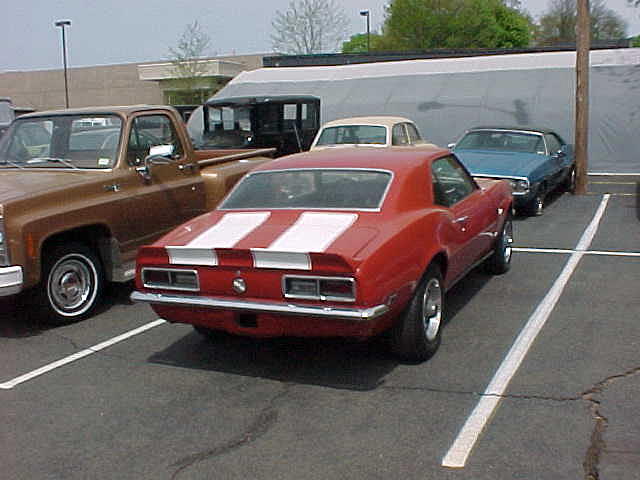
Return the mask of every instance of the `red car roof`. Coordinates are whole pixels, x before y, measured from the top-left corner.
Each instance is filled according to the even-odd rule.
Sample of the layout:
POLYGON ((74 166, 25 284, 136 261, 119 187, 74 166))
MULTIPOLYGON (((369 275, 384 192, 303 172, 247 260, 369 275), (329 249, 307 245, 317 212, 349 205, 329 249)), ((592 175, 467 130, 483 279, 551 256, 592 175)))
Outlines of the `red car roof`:
POLYGON ((386 148, 364 147, 338 147, 334 149, 325 149, 317 151, 300 153, 286 156, 260 166, 253 171, 307 168, 367 168, 391 170, 396 172, 403 171, 409 171, 426 161, 450 153, 447 149, 428 146, 420 146, 416 147, 396 147, 386 148))

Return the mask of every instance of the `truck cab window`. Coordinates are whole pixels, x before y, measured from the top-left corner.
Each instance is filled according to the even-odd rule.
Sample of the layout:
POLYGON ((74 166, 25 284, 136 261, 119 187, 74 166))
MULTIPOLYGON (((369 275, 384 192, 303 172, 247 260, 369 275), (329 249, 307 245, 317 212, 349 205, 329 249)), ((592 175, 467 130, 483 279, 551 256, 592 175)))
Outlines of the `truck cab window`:
POLYGON ((174 156, 182 156, 183 152, 182 144, 178 137, 171 119, 165 115, 144 115, 135 118, 133 122, 129 137, 127 153, 127 162, 131 165, 139 165, 143 163, 144 159, 149 153, 151 147, 159 145, 173 145, 174 156))

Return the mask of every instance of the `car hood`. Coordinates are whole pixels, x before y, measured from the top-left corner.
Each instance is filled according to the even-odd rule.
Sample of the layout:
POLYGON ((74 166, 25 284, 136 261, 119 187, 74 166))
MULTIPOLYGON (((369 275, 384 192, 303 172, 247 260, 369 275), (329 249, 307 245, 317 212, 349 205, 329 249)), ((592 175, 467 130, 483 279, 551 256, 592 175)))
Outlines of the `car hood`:
POLYGON ((0 204, 10 201, 34 196, 43 193, 61 189, 68 189, 73 186, 91 183, 92 181, 96 181, 96 172, 85 170, 76 170, 72 171, 67 169, 56 170, 24 169, 6 169, 0 168, 0 204))
POLYGON ((492 151, 482 150, 455 150, 456 154, 472 175, 483 176, 521 176, 526 177, 534 170, 546 161, 546 156, 533 153, 492 151))
POLYGON ((215 251, 225 250, 250 251, 255 258, 271 259, 275 265, 287 258, 294 262, 312 254, 326 254, 339 256, 353 265, 357 253, 373 240, 379 233, 368 217, 373 214, 369 212, 277 210, 275 211, 215 211, 196 218, 179 227, 156 242, 154 246, 166 248, 170 258, 183 258, 185 263, 200 264, 199 260, 215 258, 215 251))

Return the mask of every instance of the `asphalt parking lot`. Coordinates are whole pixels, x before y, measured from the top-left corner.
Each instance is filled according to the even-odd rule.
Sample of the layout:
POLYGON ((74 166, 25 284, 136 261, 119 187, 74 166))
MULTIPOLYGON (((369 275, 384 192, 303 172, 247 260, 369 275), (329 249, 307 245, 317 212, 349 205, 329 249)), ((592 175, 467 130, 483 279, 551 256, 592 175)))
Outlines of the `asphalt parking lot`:
POLYGON ((129 304, 130 285, 114 287, 109 300, 97 317, 58 329, 46 327, 26 309, 29 300, 0 300, 0 477, 15 479, 324 479, 333 478, 366 479, 640 479, 640 418, 637 413, 640 390, 640 184, 635 177, 591 178, 589 196, 555 196, 542 216, 515 220, 516 249, 511 272, 495 278, 476 271, 447 294, 447 321, 441 348, 432 360, 419 365, 399 363, 380 341, 365 343, 292 339, 260 340, 228 337, 216 343, 206 342, 189 327, 160 322, 147 305, 129 304))

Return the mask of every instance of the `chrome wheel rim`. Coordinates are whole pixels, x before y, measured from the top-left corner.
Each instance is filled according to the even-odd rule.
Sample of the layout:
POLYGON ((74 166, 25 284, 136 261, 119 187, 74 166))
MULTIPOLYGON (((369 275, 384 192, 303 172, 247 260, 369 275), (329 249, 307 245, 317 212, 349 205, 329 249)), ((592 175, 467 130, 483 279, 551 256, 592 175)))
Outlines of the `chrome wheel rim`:
POLYGON ((442 317, 442 289, 438 279, 432 277, 427 284, 422 299, 422 317, 423 327, 427 340, 431 342, 437 337, 440 328, 442 317))
POLYGON ((79 315, 90 309, 97 292, 97 272, 94 265, 84 256, 76 254, 70 254, 60 259, 52 268, 48 278, 47 291, 51 306, 55 312, 63 316, 70 316, 79 315))
POLYGON ((541 193, 536 196, 535 203, 535 214, 537 215, 541 215, 543 211, 544 205, 544 199, 541 193))
POLYGON ((503 252, 505 263, 511 262, 510 261, 512 253, 513 235, 513 225, 511 220, 507 220, 503 229, 503 238, 504 254, 503 252))

